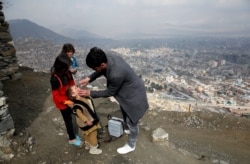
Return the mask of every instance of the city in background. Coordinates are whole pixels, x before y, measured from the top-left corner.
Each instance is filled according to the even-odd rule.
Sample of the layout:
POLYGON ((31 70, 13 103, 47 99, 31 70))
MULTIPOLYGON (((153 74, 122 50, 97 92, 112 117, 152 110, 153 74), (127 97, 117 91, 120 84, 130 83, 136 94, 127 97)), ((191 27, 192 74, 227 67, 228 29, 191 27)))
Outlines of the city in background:
MULTIPOLYGON (((111 43, 95 45, 95 42, 85 44, 74 42, 76 50, 75 56, 79 63, 80 67, 78 73, 78 79, 89 74, 93 71, 85 66, 85 57, 91 47, 98 46, 103 49, 108 53, 114 53, 121 56, 132 66, 139 76, 144 80, 147 91, 151 109, 169 110, 176 111, 189 111, 209 110, 213 112, 231 112, 241 116, 248 116, 250 112, 250 92, 249 88, 250 84, 250 39, 243 37, 176 37, 178 38, 160 39, 154 39, 118 41, 114 44, 111 43)), ((20 66, 26 66, 32 68, 36 71, 49 73, 50 69, 53 64, 55 58, 59 53, 63 43, 52 43, 47 41, 27 38, 15 40, 16 53, 20 66)), ((105 87, 105 80, 102 77, 98 82, 93 84, 94 89, 102 89, 105 87)))

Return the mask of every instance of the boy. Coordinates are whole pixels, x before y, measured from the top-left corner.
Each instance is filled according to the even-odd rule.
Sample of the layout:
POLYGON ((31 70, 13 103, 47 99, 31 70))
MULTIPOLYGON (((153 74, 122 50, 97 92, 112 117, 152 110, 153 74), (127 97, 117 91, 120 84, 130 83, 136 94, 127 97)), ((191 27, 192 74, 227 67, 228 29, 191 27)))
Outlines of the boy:
POLYGON ((74 102, 74 105, 72 109, 74 114, 76 115, 76 121, 78 126, 82 129, 83 135, 85 142, 85 149, 89 150, 90 155, 91 154, 101 154, 103 150, 99 149, 98 150, 97 130, 97 129, 101 128, 98 117, 96 113, 92 99, 88 97, 82 97, 78 95, 78 90, 81 88, 79 88, 75 85, 68 88, 66 93, 67 93, 68 98, 74 102))

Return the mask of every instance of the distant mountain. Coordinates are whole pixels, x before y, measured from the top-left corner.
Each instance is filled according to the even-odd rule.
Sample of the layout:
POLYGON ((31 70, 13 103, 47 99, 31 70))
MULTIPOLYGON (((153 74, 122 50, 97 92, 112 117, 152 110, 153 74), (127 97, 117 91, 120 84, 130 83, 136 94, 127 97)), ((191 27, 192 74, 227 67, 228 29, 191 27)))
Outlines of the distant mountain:
POLYGON ((103 45, 108 45, 112 44, 113 45, 116 41, 112 39, 103 37, 92 33, 84 30, 78 30, 70 28, 60 31, 62 32, 59 33, 65 36, 73 38, 79 41, 79 42, 86 43, 90 43, 96 45, 105 46, 103 45))
POLYGON ((60 32, 60 34, 64 35, 65 36, 79 40, 87 40, 91 39, 89 40, 96 39, 102 39, 104 38, 100 36, 89 32, 84 30, 78 30, 70 28, 66 29, 65 29, 60 32))
POLYGON ((61 35, 45 27, 39 25, 33 22, 26 19, 16 19, 14 20, 7 20, 10 25, 10 31, 13 38, 13 40, 21 39, 26 38, 31 38, 40 40, 44 40, 54 42, 66 42, 77 43, 81 43, 89 45, 94 45, 99 44, 97 45, 102 45, 110 43, 112 44, 114 41, 111 39, 104 38, 95 34, 82 30, 68 29, 61 32, 60 31, 61 35))
POLYGON ((51 41, 56 42, 69 42, 73 40, 72 38, 66 37, 56 33, 51 30, 37 24, 26 19, 18 19, 14 20, 8 20, 8 22, 10 25, 10 32, 14 40, 16 40, 22 38, 31 38, 35 39, 51 41))

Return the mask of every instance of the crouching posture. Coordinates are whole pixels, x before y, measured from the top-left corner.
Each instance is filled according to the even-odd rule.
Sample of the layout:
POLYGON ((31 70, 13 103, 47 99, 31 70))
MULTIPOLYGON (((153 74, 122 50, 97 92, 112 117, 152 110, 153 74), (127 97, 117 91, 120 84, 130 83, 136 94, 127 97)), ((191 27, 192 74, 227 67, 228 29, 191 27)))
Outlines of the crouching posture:
POLYGON ((83 133, 83 137, 85 141, 85 148, 87 151, 88 149, 90 154, 101 154, 102 150, 98 148, 97 131, 98 128, 101 128, 98 117, 96 113, 92 99, 87 97, 82 97, 78 95, 78 87, 74 85, 68 88, 67 93, 68 98, 74 102, 74 105, 72 109, 74 114, 76 115, 76 122, 79 127, 82 131, 83 133))

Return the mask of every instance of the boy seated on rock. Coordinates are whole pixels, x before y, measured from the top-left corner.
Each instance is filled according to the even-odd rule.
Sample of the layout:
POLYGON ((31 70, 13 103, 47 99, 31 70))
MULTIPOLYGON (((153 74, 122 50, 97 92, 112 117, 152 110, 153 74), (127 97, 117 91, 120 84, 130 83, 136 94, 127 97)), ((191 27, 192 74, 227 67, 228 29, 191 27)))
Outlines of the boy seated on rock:
POLYGON ((68 98, 74 102, 74 106, 72 108, 73 113, 76 115, 76 122, 79 127, 82 131, 83 133, 83 137, 85 141, 85 148, 87 151, 88 149, 90 154, 101 154, 102 150, 98 148, 97 129, 101 128, 100 124, 99 123, 99 119, 96 113, 92 99, 88 97, 82 97, 78 95, 78 90, 79 88, 75 85, 70 87, 69 87, 66 92, 68 98))

